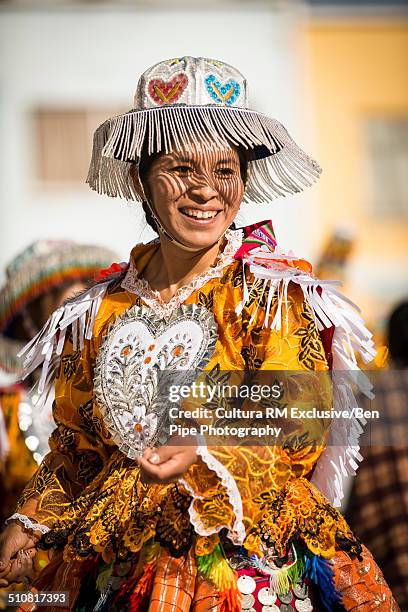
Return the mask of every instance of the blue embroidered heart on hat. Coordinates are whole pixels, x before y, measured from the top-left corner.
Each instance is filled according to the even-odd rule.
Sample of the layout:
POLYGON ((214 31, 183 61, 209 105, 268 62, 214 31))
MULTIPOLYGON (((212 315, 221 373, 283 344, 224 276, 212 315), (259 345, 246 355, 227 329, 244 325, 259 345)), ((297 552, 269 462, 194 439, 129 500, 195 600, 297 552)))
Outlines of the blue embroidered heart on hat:
POLYGON ((205 82, 207 90, 211 98, 216 101, 224 104, 231 105, 236 101, 240 94, 241 89, 239 83, 231 78, 224 85, 219 81, 215 75, 211 74, 205 78, 205 82))

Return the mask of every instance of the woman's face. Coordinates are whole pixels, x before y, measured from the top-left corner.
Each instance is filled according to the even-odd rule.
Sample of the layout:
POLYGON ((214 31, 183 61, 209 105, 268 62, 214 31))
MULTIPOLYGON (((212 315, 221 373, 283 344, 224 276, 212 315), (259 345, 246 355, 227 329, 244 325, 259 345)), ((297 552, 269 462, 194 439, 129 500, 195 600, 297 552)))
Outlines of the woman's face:
POLYGON ((237 151, 229 147, 224 149, 214 147, 213 151, 195 148, 160 155, 150 166, 144 185, 145 192, 156 214, 163 226, 176 240, 189 247, 199 250, 210 246, 217 242, 231 224, 236 216, 244 194, 244 186, 240 171, 240 161, 237 151))

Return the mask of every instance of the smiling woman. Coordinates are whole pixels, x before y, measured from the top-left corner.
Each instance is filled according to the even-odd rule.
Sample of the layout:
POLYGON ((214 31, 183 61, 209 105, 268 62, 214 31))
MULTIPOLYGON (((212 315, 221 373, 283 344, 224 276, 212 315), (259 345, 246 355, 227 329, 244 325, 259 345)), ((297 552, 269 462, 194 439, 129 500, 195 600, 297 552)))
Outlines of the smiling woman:
POLYGON ((354 408, 355 402, 348 375, 355 381, 355 346, 367 362, 375 355, 370 335, 356 311, 329 282, 314 278, 309 263, 278 250, 270 221, 237 230, 233 223, 242 201, 263 201, 302 190, 320 175, 319 165, 296 145, 280 122, 248 109, 245 79, 235 68, 212 59, 185 57, 161 62, 145 72, 138 83, 133 111, 106 121, 96 132, 88 182, 97 192, 142 203, 159 239, 133 248, 128 266, 115 265, 96 285, 54 313, 42 332, 26 347, 26 372, 44 364, 37 394, 46 398, 56 372, 54 415, 57 427, 50 439, 51 450, 24 491, 17 508, 0 540, 0 585, 27 578, 38 591, 67 591, 70 611, 205 612, 348 610, 398 610, 378 567, 335 508, 342 498, 342 475, 353 473, 359 460, 357 441, 361 425, 355 417, 348 423, 291 417, 291 408, 311 409, 354 408), (258 401, 238 391, 248 384, 280 389, 278 396, 258 401), (282 416, 270 439, 258 439, 256 421, 269 425, 271 413, 282 416), (178 415, 169 392, 173 387, 208 390, 180 400, 178 415), (169 436, 169 431, 196 432, 185 436, 169 436), (337 369, 334 387, 327 372, 337 369), (224 395, 224 386, 237 393, 224 395))
POLYGON ((236 148, 216 148, 211 151, 203 147, 189 145, 189 150, 177 150, 142 159, 139 169, 142 187, 137 179, 135 186, 142 197, 146 197, 146 204, 154 218, 158 218, 169 236, 179 244, 195 251, 213 246, 234 221, 244 195, 245 165, 241 163, 241 159, 236 148))

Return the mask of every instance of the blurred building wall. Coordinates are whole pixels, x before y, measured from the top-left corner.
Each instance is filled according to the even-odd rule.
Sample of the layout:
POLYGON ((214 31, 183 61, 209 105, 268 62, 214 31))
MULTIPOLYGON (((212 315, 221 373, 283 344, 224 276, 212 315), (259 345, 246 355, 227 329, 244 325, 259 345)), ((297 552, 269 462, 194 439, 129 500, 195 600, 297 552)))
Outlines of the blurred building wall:
MULTIPOLYGON (((305 26, 310 66, 310 89, 314 105, 318 155, 324 170, 318 189, 319 205, 323 235, 328 234, 338 225, 346 225, 354 232, 356 240, 354 255, 348 270, 350 295, 361 304, 371 319, 375 320, 389 309, 391 304, 408 295, 408 192, 406 202, 405 214, 376 214, 372 206, 375 184, 370 176, 367 130, 371 119, 379 118, 405 122, 405 129, 408 123, 408 20, 385 17, 358 17, 347 19, 343 17, 312 18, 305 26)), ((405 178, 408 174, 407 156, 405 157, 405 178)), ((406 141, 405 156, 408 149, 406 141)))
MULTIPOLYGON (((2 161, 0 172, 1 225, 0 260, 1 267, 30 241, 42 237, 69 238, 81 241, 102 243, 118 251, 122 259, 127 259, 131 246, 148 236, 138 207, 97 195, 84 185, 87 169, 84 165, 82 184, 45 185, 38 182, 36 175, 38 163, 34 141, 36 136, 31 114, 38 109, 60 109, 65 112, 91 108, 100 121, 111 108, 127 110, 132 107, 132 98, 139 74, 155 61, 187 54, 219 58, 236 66, 248 77, 251 105, 280 119, 304 148, 313 153, 313 137, 307 117, 308 109, 303 92, 306 77, 299 48, 297 8, 274 9, 274 3, 254 3, 231 3, 226 7, 207 9, 189 8, 181 9, 116 8, 112 7, 78 8, 2 10, 0 16, 0 150, 2 161)), ((242 223, 273 217, 281 241, 307 257, 320 223, 317 218, 307 236, 304 231, 315 192, 311 189, 307 194, 284 199, 268 206, 247 206, 241 219, 242 223)))

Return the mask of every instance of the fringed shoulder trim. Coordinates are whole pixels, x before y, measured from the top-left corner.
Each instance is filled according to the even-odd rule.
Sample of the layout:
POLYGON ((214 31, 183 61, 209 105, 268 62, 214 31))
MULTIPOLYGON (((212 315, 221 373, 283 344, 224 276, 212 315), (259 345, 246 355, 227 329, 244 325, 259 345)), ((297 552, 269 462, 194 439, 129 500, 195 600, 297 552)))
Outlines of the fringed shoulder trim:
POLYGON ((85 341, 92 338, 94 325, 97 314, 108 287, 119 275, 115 274, 108 279, 97 283, 76 297, 69 300, 53 313, 40 331, 18 354, 18 358, 24 358, 23 367, 23 380, 31 374, 40 366, 42 370, 41 375, 33 390, 37 396, 36 406, 43 406, 51 390, 56 372, 58 368, 65 341, 67 330, 71 327, 74 352, 77 348, 83 350, 85 341))
MULTIPOLYGON (((262 292, 267 292, 264 326, 276 330, 286 330, 288 311, 282 307, 287 302, 289 284, 294 283, 301 288, 305 301, 309 306, 313 315, 317 329, 321 332, 325 329, 334 327, 332 346, 334 399, 334 410, 348 411, 352 418, 338 418, 333 422, 326 448, 315 468, 312 481, 323 494, 336 506, 340 506, 343 495, 343 479, 349 475, 354 475, 362 458, 360 454, 358 441, 367 420, 358 416, 357 404, 353 391, 355 387, 369 398, 373 398, 371 381, 359 369, 356 353, 359 353, 364 363, 370 362, 376 355, 371 333, 365 326, 358 307, 338 291, 339 281, 320 280, 312 275, 310 264, 304 260, 298 259, 292 254, 287 255, 276 249, 272 252, 264 246, 244 254, 242 258, 243 268, 248 267, 259 290, 259 281, 263 282, 262 292), (270 308, 274 297, 274 307, 270 308)), ((237 314, 241 313, 251 295, 252 286, 249 286, 244 273, 243 299, 236 309, 237 314)))

